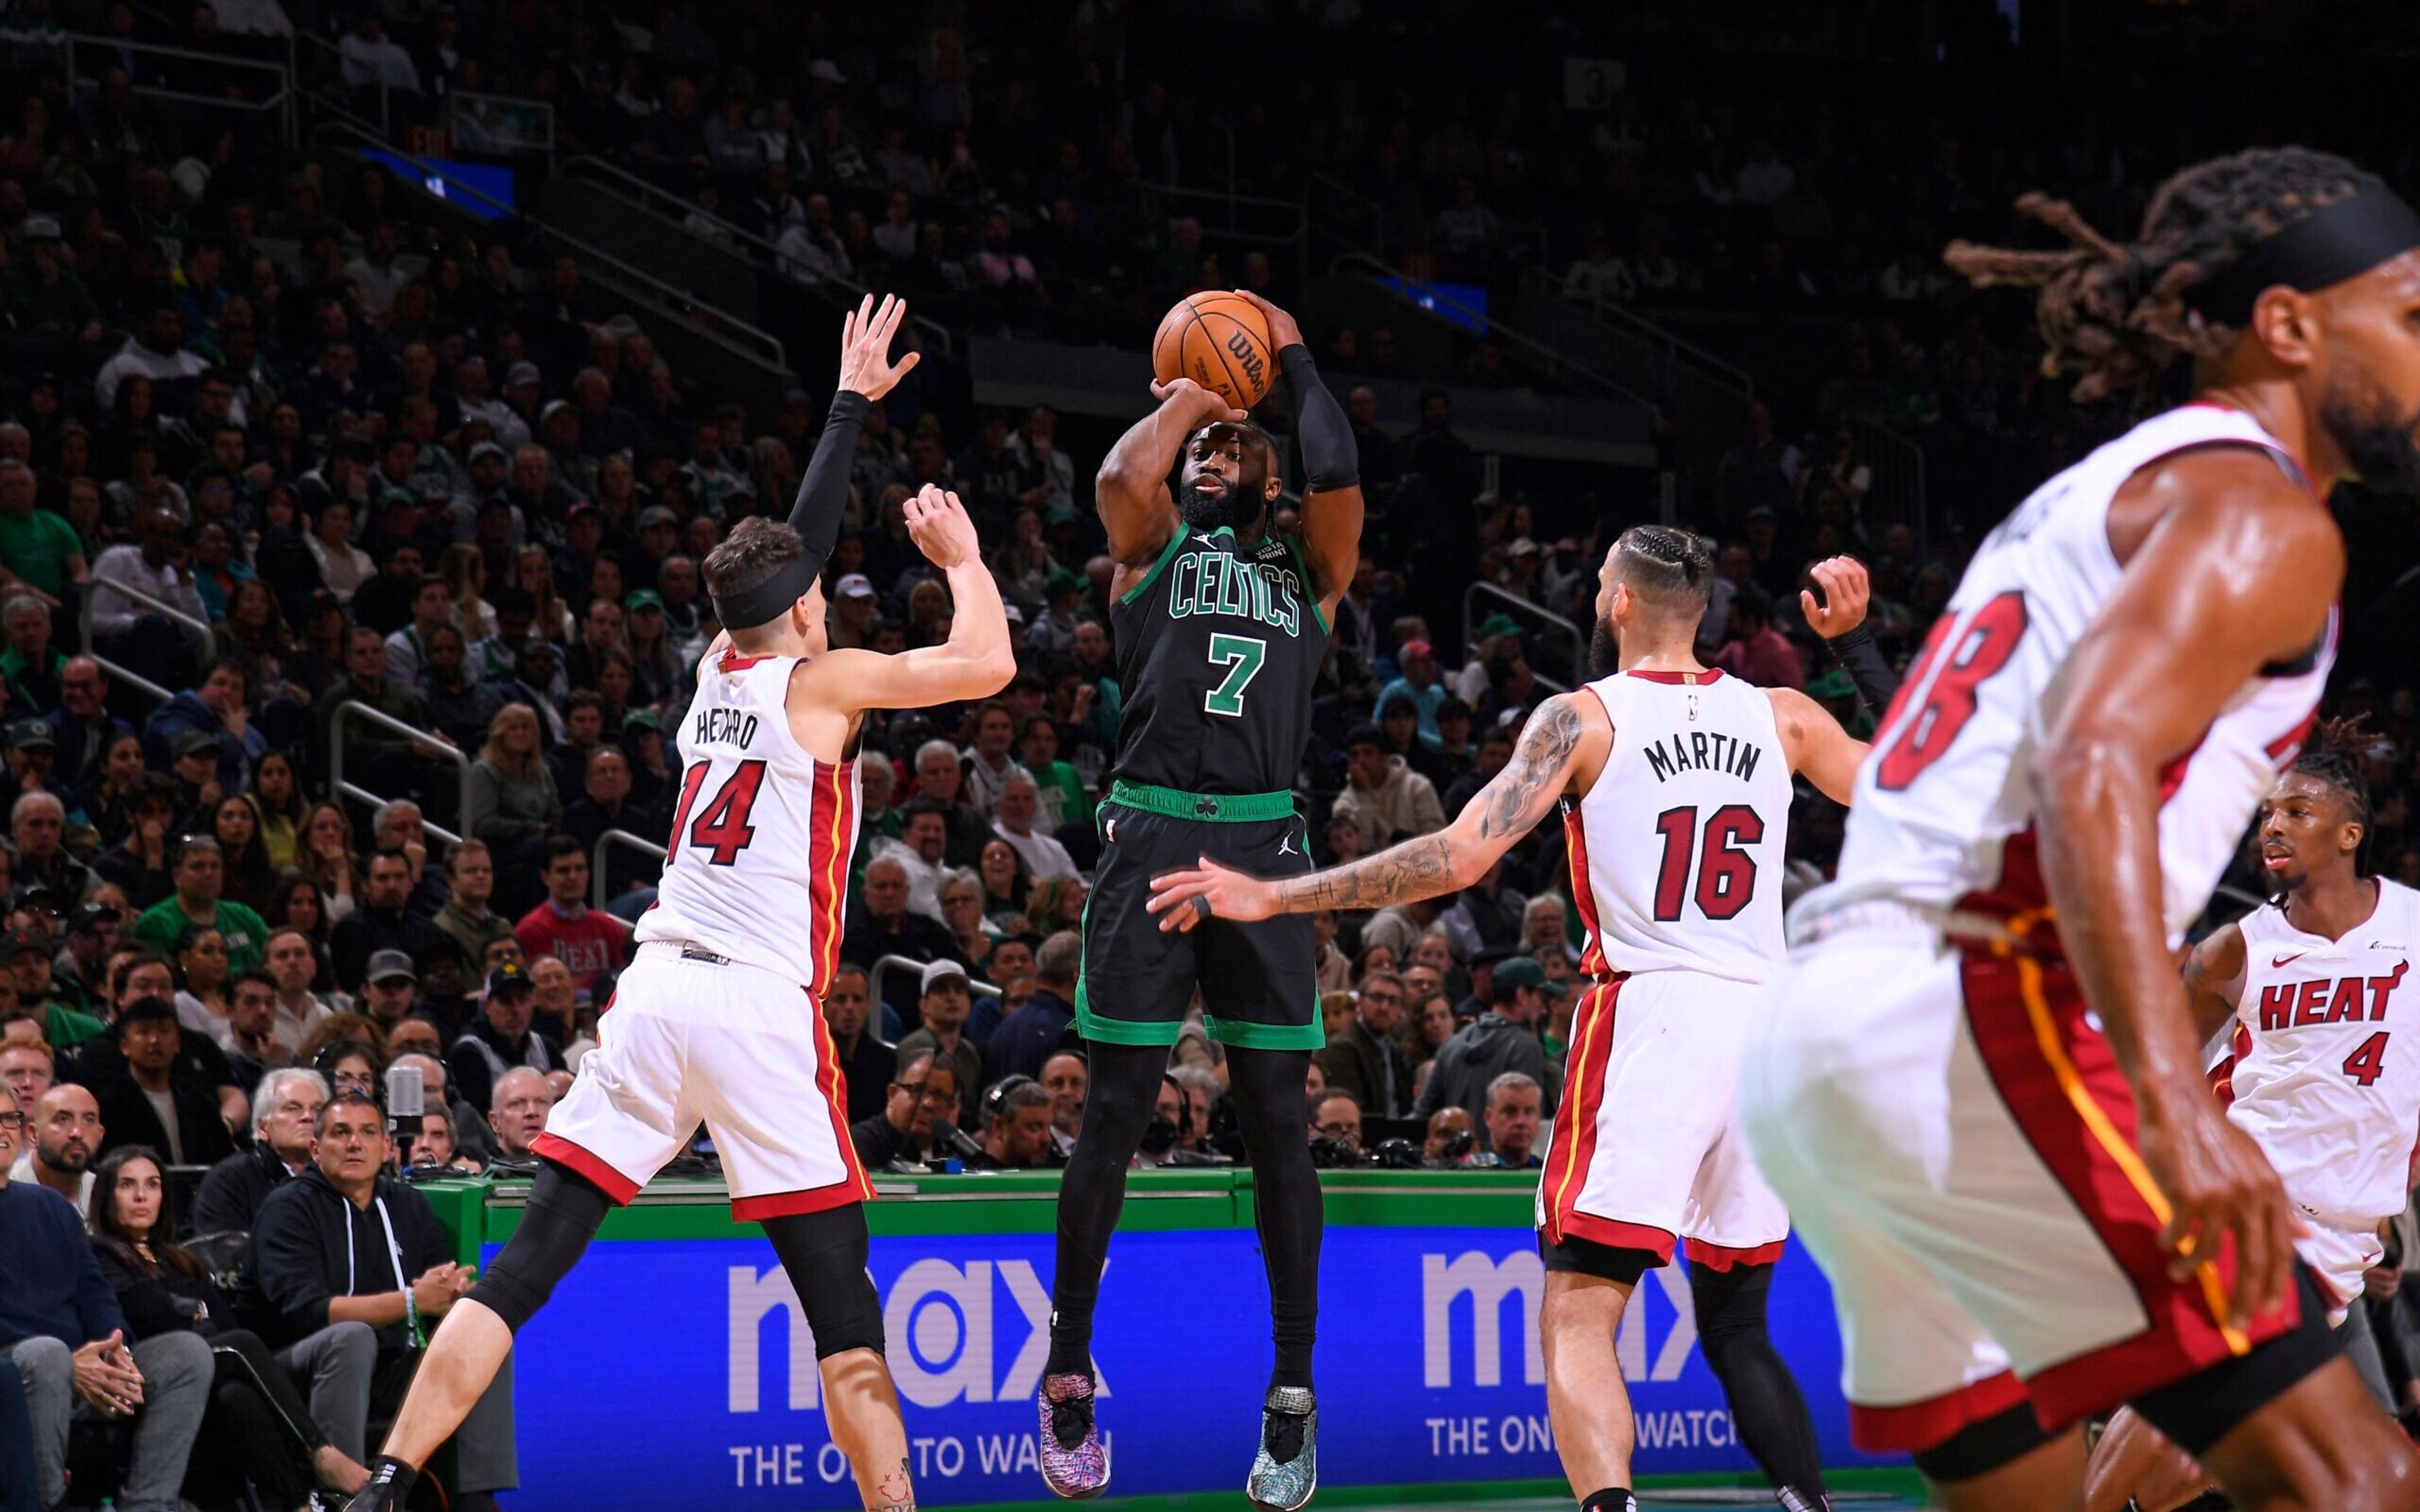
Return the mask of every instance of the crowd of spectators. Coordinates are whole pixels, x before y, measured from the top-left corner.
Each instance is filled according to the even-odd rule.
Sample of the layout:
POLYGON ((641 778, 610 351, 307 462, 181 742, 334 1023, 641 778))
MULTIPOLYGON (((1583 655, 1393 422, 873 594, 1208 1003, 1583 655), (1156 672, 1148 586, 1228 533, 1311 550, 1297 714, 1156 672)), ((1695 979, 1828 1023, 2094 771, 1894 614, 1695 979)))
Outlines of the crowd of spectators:
MULTIPOLYGON (((560 246, 422 218, 382 168, 285 153, 262 131, 134 94, 141 61, 70 78, 31 0, 0 23, 0 799, 8 822, 0 856, 0 1124, 2 1271, 43 1285, 0 1299, 0 1336, 38 1412, 40 1476, 64 1472, 103 1420, 122 1507, 171 1491, 203 1415, 275 1412, 302 1433, 245 1433, 254 1461, 192 1467, 203 1488, 239 1475, 277 1495, 357 1470, 367 1416, 400 1392, 404 1338, 463 1288, 376 1112, 389 1066, 416 1066, 429 1093, 410 1158, 435 1167, 513 1171, 577 1071, 652 889, 659 843, 681 783, 673 745, 713 622, 696 563, 739 517, 787 511, 827 394, 725 394, 690 380, 560 246), (199 1327, 302 1401, 263 1400, 178 1341, 199 1327), (329 1234, 388 1257, 382 1208, 399 1243, 373 1275, 327 1273, 329 1234)), ((2012 187, 2066 186, 2104 225, 2122 226, 2175 151, 2116 122, 2050 159, 1940 134, 1870 186, 1887 105, 1738 108, 1640 87, 1587 119, 1457 79, 1435 99, 1365 69, 1280 101, 1207 100, 1172 70, 1137 7, 1094 4, 884 14, 811 7, 769 53, 705 8, 464 8, 388 38, 377 14, 292 16, 334 35, 339 87, 390 93, 408 120, 456 89, 504 89, 552 102, 566 149, 601 153, 769 241, 808 276, 896 288, 944 326, 1139 344, 1175 293, 1237 284, 1289 298, 1285 260, 1192 223, 1146 186, 1236 176, 1242 190, 1300 196, 1328 176, 1384 210, 1385 251, 1509 294, 1533 267, 1558 290, 1754 333, 1802 324, 1823 362, 1787 363, 1685 515, 1718 548, 1701 653, 1749 681, 1802 687, 1858 730, 1870 720, 1799 615, 1807 563, 1845 553, 1869 564, 1874 633, 1903 658, 1938 618, 1974 539, 2033 482, 2128 417, 2120 401, 2081 409, 2032 372, 2021 305, 1970 301, 1923 255, 1949 228, 1989 235, 2012 187), (1866 422, 1904 428, 1936 462, 1931 519, 1879 518, 1866 422)), ((1089 481, 1099 455, 1048 409, 976 410, 936 360, 868 415, 826 588, 833 642, 895 652, 944 639, 954 606, 901 524, 916 486, 953 486, 974 512, 1009 610, 1021 671, 993 701, 870 719, 842 971, 821 992, 864 1160, 1031 1168, 1063 1160, 1081 1119, 1087 1070, 1073 1025, 1094 819, 1123 703, 1089 481)), ((1473 574, 1585 626, 1619 505, 1488 491, 1443 388, 1394 417, 1362 386, 1348 403, 1374 509, 1297 778, 1313 855, 1343 860, 1443 825, 1511 756, 1512 735, 1574 653, 1500 615, 1461 636, 1460 588, 1473 574)), ((1306 1088, 1305 1134, 1324 1161, 1535 1166, 1559 1096, 1580 938, 1559 825, 1544 826, 1458 895, 1315 922, 1326 1040, 1306 1088)), ((2381 867, 2420 885, 2420 723, 2396 576, 2420 547, 2410 514, 2348 491, 2353 640, 2331 712, 2365 715, 2381 867)), ((1193 1025, 1176 1043, 1142 1160, 1176 1165, 1233 1158, 1219 1047, 1193 1025)), ((1234 18, 1296 27, 1314 58, 1404 45, 1385 15, 1347 2, 1234 18)), ((1323 330, 1327 370, 1474 386, 1519 380, 1489 359, 1454 372, 1404 372, 1385 331, 1323 330)), ((509 1390, 464 1431, 459 1504, 512 1483, 509 1390)), ((1790 886, 1818 878, 1837 848, 1840 811, 1809 791, 1791 816, 1790 886)), ((228 1, 191 20, 256 37, 287 18, 271 0, 228 1)))

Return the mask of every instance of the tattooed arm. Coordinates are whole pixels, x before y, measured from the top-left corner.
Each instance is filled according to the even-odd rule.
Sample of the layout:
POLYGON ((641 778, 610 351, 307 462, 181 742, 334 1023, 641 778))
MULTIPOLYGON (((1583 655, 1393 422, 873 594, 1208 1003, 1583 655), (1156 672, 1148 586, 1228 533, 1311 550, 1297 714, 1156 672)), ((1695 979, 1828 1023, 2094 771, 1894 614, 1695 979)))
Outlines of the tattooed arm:
POLYGON ((1187 930, 1211 915, 1243 921, 1324 909, 1362 910, 1427 898, 1469 886, 1548 812, 1563 794, 1592 779, 1607 755, 1612 732, 1600 701, 1585 692, 1558 696, 1540 706, 1524 728, 1513 757, 1446 828, 1335 869, 1285 879, 1258 880, 1202 858, 1196 869, 1156 877, 1149 909, 1161 916, 1162 930, 1187 930))

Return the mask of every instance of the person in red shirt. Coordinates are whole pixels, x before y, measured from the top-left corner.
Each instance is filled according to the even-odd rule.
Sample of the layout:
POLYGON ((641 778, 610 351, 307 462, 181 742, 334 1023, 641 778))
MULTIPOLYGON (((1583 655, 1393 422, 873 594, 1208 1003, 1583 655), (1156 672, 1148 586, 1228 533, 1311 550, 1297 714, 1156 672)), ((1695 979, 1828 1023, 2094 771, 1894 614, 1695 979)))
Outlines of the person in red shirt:
POLYGON ((543 877, 550 896, 517 921, 514 933, 529 959, 551 955, 560 959, 571 972, 577 992, 587 995, 597 978, 608 971, 618 972, 631 958, 631 929, 618 918, 587 906, 586 898, 590 886, 590 863, 586 853, 575 837, 558 834, 546 841, 543 877))
POLYGON ((1757 686, 1803 689, 1806 679, 1804 663, 1788 637, 1775 626, 1773 600, 1752 586, 1738 593, 1731 600, 1730 636, 1711 664, 1757 686))

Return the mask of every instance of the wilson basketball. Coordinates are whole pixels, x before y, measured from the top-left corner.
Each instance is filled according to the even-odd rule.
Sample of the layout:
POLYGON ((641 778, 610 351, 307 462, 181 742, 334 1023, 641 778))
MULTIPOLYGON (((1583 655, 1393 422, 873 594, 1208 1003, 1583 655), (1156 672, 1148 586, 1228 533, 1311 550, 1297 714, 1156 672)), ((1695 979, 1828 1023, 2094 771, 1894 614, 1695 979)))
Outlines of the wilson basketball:
POLYGON ((1155 334, 1152 349, 1156 379, 1164 382, 1183 376, 1224 396, 1239 409, 1249 409, 1265 394, 1274 376, 1275 356, 1267 325, 1258 308, 1238 294, 1211 292, 1187 296, 1170 310, 1155 334))

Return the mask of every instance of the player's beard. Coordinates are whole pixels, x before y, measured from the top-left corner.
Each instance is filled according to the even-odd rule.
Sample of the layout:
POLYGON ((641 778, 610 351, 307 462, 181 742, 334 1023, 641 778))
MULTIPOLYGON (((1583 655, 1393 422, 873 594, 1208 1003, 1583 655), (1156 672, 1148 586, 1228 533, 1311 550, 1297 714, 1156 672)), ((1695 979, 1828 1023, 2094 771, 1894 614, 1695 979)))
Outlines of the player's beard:
POLYGON ((2393 397, 2355 363, 2345 363, 2333 370, 2322 393, 2319 419, 2365 486, 2378 493, 2407 496, 2420 494, 2420 440, 2415 440, 2415 427, 2420 427, 2420 413, 2396 414, 2393 397))
POLYGON ((1261 485, 1251 480, 1240 479, 1221 492, 1200 491, 1190 481, 1181 484, 1178 501, 1181 517, 1189 528, 1207 532, 1229 528, 1240 534, 1258 519, 1265 507, 1261 501, 1261 485))
POLYGON ((1619 643, 1608 617, 1599 617, 1591 636, 1589 659, 1592 671, 1599 676, 1610 676, 1619 670, 1619 643))

